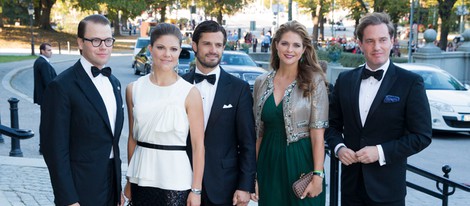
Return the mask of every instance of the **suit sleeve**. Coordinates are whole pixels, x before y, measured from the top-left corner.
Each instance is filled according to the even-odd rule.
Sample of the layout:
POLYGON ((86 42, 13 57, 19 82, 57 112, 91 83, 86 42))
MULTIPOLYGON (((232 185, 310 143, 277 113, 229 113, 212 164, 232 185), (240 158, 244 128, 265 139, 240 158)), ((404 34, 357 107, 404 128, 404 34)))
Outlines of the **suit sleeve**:
POLYGON ((239 171, 240 169, 238 180, 239 178, 239 184, 237 188, 238 190, 247 191, 251 193, 255 192, 254 189, 254 181, 256 169, 256 145, 255 128, 253 112, 252 107, 253 103, 253 99, 251 93, 248 83, 244 82, 242 86, 241 92, 238 105, 237 112, 236 122, 238 143, 239 147, 239 171))
POLYGON ((342 109, 340 98, 340 93, 341 81, 343 74, 340 74, 337 79, 333 90, 331 94, 331 100, 329 104, 329 127, 325 131, 325 139, 331 151, 334 151, 335 147, 340 143, 344 143, 342 135, 343 131, 343 125, 344 127, 342 109))
POLYGON ((416 77, 410 88, 410 90, 406 99, 405 124, 406 130, 405 135, 395 140, 384 143, 382 145, 384 152, 386 164, 392 164, 396 161, 399 162, 408 157, 419 152, 428 146, 431 142, 432 133, 431 118, 429 103, 426 94, 422 77, 416 77))
POLYGON ((50 64, 46 61, 44 60, 39 63, 39 71, 41 74, 42 81, 44 85, 42 86, 46 87, 53 79, 56 76, 54 70, 50 64))
POLYGON ((49 85, 45 92, 43 104, 41 107, 41 123, 40 127, 41 145, 44 158, 49 170, 52 185, 55 197, 56 198, 55 203, 59 205, 68 205, 79 201, 78 196, 72 176, 69 152, 69 143, 70 139, 69 132, 71 112, 71 107, 69 98, 61 86, 53 81, 49 85))

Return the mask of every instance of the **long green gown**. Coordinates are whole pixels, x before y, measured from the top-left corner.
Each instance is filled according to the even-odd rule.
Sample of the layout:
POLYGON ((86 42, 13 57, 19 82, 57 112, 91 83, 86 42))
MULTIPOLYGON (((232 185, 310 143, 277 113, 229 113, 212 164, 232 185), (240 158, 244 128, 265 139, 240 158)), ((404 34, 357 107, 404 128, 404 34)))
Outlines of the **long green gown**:
POLYGON ((257 174, 259 190, 259 206, 325 206, 325 182, 323 179, 323 192, 318 196, 314 198, 306 198, 302 200, 296 197, 292 189, 292 184, 299 178, 302 173, 307 173, 313 170, 313 165, 312 150, 310 138, 304 138, 296 142, 291 143, 287 146, 287 140, 283 116, 283 110, 282 101, 277 107, 272 94, 266 101, 261 114, 261 119, 264 123, 264 133, 258 156, 257 174))

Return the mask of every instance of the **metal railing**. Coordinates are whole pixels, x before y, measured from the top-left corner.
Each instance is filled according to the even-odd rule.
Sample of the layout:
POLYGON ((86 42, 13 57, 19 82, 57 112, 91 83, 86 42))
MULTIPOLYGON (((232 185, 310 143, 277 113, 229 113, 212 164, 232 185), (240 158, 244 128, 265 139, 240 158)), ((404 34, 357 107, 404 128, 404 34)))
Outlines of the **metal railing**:
MULTIPOLYGON (((407 186, 414 189, 442 200, 442 206, 448 206, 449 196, 453 195, 456 189, 460 189, 467 192, 470 192, 470 185, 461 184, 449 179, 449 174, 451 170, 451 166, 445 165, 441 168, 444 173, 442 177, 438 175, 432 173, 409 164, 407 164, 407 171, 412 172, 418 175, 427 179, 432 180, 436 182, 436 187, 439 192, 434 191, 413 183, 407 180, 406 182, 407 186)), ((329 200, 329 206, 338 206, 339 195, 339 167, 340 163, 338 158, 334 154, 326 145, 325 147, 326 153, 330 158, 330 174, 329 193, 330 191, 329 200)))
POLYGON ((34 136, 34 132, 30 130, 19 129, 18 110, 18 104, 19 100, 15 98, 11 98, 7 101, 11 104, 10 105, 11 127, 7 127, 3 125, 0 124, 0 134, 2 134, 8 136, 12 138, 11 143, 11 150, 9 155, 11 156, 18 157, 22 157, 23 155, 21 149, 19 140, 24 139, 28 139, 34 136))

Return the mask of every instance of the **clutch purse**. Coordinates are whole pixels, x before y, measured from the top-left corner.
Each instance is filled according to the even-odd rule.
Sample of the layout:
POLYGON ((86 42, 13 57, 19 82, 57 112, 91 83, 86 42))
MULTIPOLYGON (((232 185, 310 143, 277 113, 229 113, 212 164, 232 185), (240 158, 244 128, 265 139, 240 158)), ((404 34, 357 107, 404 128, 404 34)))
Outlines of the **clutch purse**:
POLYGON ((314 174, 314 172, 313 171, 306 174, 302 174, 298 180, 293 183, 292 188, 295 195, 299 198, 301 198, 301 197, 309 183, 311 182, 314 174))

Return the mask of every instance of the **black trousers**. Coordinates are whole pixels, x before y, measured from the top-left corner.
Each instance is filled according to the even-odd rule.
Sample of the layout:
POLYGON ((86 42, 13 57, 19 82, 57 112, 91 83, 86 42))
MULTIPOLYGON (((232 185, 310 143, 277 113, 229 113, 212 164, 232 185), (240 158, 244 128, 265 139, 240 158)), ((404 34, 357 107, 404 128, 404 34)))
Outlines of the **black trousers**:
POLYGON ((363 184, 359 184, 355 191, 356 191, 355 194, 346 194, 342 193, 341 196, 341 206, 405 206, 405 199, 403 199, 393 202, 376 202, 374 201, 369 197, 365 188, 362 170, 361 171, 358 178, 358 182, 360 182, 363 184))

